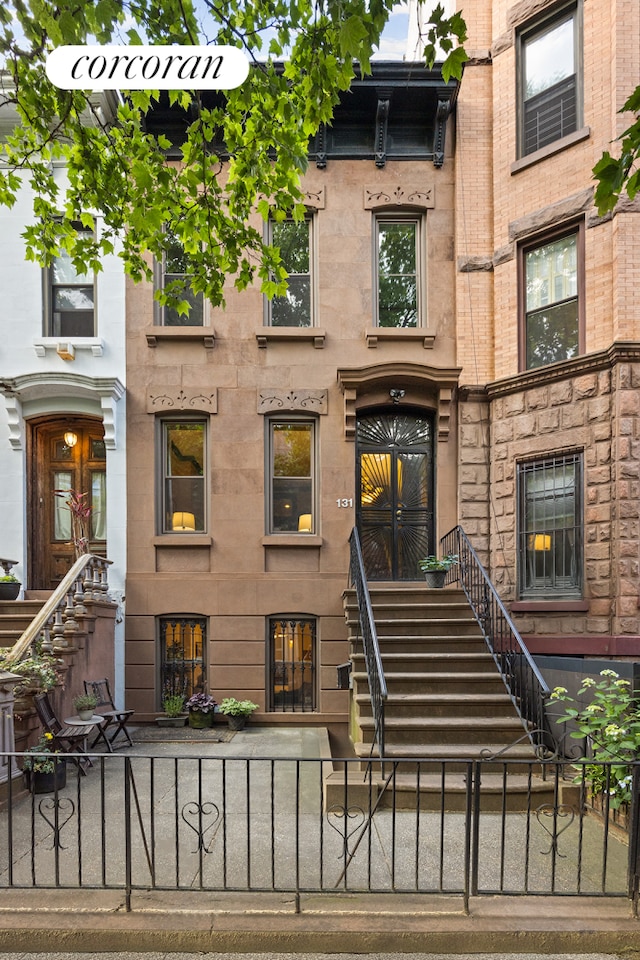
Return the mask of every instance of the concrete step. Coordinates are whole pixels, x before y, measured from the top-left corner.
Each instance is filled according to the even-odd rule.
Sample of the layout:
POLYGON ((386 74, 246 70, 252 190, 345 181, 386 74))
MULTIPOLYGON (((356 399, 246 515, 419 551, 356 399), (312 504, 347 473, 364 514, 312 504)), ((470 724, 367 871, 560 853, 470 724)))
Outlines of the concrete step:
MULTIPOLYGON (((394 668, 386 669, 385 663, 385 677, 388 691, 411 693, 441 693, 450 695, 470 693, 476 691, 480 693, 504 693, 505 687, 501 677, 495 672, 457 672, 451 673, 413 670, 408 672, 402 672, 394 668)), ((365 670, 352 670, 352 680, 367 686, 367 675, 365 670)))
MULTIPOLYGON (((434 745, 469 744, 478 744, 482 746, 488 743, 509 744, 525 733, 523 724, 514 712, 513 717, 478 716, 473 718, 457 717, 434 717, 430 716, 385 718, 385 746, 407 747, 412 744, 434 745)), ((359 724, 364 742, 371 742, 374 735, 374 719, 366 716, 360 718, 359 724)))
MULTIPOLYGON (((433 719, 437 718, 448 719, 462 722, 469 719, 483 718, 490 714, 492 719, 513 718, 513 702, 506 692, 494 694, 468 694, 454 695, 421 693, 407 694, 397 694, 390 691, 385 706, 385 718, 387 729, 394 719, 404 718, 410 721, 417 717, 433 719)), ((371 716, 371 697, 366 693, 355 696, 359 709, 360 723, 366 717, 371 716)))
MULTIPOLYGON (((479 675, 495 675, 496 669, 494 660, 489 651, 465 653, 434 653, 430 651, 417 650, 403 651, 399 649, 381 654, 385 672, 392 669, 407 673, 414 671, 426 674, 439 675, 449 675, 456 673, 479 675)), ((364 670, 364 653, 356 653, 351 656, 355 671, 360 669, 364 670)))

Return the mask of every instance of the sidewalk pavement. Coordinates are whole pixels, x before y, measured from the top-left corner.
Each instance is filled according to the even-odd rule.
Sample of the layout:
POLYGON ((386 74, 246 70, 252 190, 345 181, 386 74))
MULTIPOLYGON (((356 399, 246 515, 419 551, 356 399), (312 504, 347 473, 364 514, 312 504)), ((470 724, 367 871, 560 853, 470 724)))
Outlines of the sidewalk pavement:
MULTIPOLYGON (((81 889, 30 890, 0 888, 0 951, 81 951, 86 952, 139 951, 319 953, 412 952, 467 954, 505 952, 640 953, 640 926, 626 898, 558 896, 481 896, 472 899, 466 914, 462 897, 411 893, 371 894, 302 894, 297 903, 294 894, 143 890, 133 891, 131 912, 126 912, 124 892, 81 889)), ((206 751, 216 757, 331 759, 326 728, 249 726, 227 743, 212 743, 206 751)), ((117 754, 165 757, 199 757, 205 755, 202 736, 167 731, 163 741, 143 741, 117 754)), ((89 786, 94 771, 90 771, 82 790, 89 786)), ((512 856, 519 858, 522 851, 515 849, 512 856)))

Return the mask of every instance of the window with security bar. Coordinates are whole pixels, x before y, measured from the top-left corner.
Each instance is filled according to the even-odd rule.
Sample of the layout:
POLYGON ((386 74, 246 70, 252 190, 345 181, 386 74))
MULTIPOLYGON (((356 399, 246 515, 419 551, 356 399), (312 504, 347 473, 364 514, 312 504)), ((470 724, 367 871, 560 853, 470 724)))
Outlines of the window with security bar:
POLYGON ((518 39, 520 104, 520 143, 519 156, 524 157, 577 130, 581 122, 581 51, 580 4, 573 3, 553 16, 537 22, 520 32, 518 39))
POLYGON ((316 709, 315 687, 316 661, 316 619, 284 616, 269 618, 269 667, 270 709, 275 712, 310 712, 316 709))
POLYGON ((583 458, 581 453, 573 453, 518 464, 518 568, 519 596, 524 599, 574 599, 582 597, 583 568, 583 513, 582 486, 583 458))
POLYGON ((159 618, 160 667, 159 688, 159 708, 161 708, 162 700, 167 695, 182 695, 187 699, 194 693, 203 691, 205 678, 206 618, 176 615, 159 618))

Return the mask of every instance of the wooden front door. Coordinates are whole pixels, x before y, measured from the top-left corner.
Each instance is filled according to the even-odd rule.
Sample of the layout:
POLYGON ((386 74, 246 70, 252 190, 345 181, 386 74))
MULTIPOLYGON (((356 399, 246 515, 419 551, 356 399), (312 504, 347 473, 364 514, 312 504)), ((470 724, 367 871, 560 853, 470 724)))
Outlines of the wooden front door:
POLYGON ((60 420, 47 420, 32 426, 30 486, 29 540, 29 588, 34 589, 52 589, 60 582, 75 560, 75 550, 72 542, 71 513, 65 504, 66 494, 57 495, 56 491, 72 491, 88 494, 84 501, 92 507, 88 523, 89 552, 106 555, 106 456, 102 423, 94 420, 65 418, 60 420), (76 442, 70 437, 64 438, 68 431, 76 437, 76 442))

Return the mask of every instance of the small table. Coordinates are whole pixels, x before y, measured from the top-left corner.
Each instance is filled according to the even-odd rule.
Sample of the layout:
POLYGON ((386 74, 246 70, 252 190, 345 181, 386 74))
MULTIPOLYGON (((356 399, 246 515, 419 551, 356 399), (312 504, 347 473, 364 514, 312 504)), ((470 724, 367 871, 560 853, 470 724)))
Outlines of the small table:
MULTIPOLYGON (((94 714, 89 720, 83 720, 77 715, 67 718, 64 721, 67 725, 81 728, 85 728, 84 751, 87 752, 87 738, 95 727, 101 727, 105 719, 103 716, 94 714)), ((93 766, 88 755, 86 759, 89 766, 93 766)), ((108 744, 110 752, 111 752, 111 745, 108 744)))

